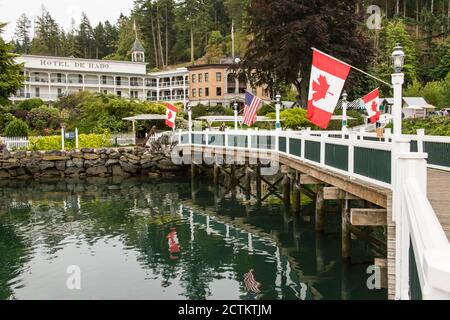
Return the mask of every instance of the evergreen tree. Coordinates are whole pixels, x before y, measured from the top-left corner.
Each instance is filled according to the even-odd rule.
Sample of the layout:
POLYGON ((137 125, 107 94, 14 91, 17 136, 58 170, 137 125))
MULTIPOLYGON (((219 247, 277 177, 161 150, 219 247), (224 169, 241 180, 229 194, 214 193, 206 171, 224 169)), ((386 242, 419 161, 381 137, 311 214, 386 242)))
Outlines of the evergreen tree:
POLYGON ((16 23, 15 34, 16 41, 18 42, 19 46, 19 47, 16 46, 17 49, 16 52, 21 53, 27 54, 29 51, 30 46, 31 42, 30 30, 31 28, 31 22, 30 20, 24 12, 19 18, 16 23))
POLYGON ((23 77, 21 74, 22 66, 15 63, 14 59, 15 55, 12 53, 13 47, 5 42, 1 36, 1 35, 6 24, 0 22, 0 104, 5 104, 10 96, 18 91, 22 87, 23 77))

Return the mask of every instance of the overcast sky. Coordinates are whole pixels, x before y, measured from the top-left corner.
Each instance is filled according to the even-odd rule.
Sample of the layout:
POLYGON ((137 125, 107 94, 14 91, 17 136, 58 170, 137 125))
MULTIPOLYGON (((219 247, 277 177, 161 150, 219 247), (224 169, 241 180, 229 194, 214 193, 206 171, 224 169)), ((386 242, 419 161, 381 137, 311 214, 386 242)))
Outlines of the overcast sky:
POLYGON ((95 26, 98 22, 108 20, 115 23, 119 17, 120 13, 128 15, 133 7, 133 0, 0 0, 0 21, 9 23, 5 29, 3 36, 6 40, 10 40, 14 36, 15 22, 20 15, 25 12, 32 22, 34 17, 40 14, 42 3, 61 27, 62 26, 66 31, 70 28, 71 20, 73 17, 78 25, 82 12, 85 12, 89 18, 92 25, 95 26))

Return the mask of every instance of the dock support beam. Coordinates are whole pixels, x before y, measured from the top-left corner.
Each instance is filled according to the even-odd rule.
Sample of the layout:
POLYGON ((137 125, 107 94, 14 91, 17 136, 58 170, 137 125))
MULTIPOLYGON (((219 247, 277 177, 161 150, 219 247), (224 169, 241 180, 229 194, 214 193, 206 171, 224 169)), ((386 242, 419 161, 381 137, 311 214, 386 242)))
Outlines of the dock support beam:
POLYGON ((323 185, 317 185, 316 203, 315 214, 315 228, 317 232, 323 232, 325 228, 325 220, 324 199, 324 194, 323 185))
POLYGON ((197 168, 195 163, 192 163, 191 166, 191 178, 194 179, 197 175, 197 168))
POLYGON ((220 171, 220 167, 218 165, 214 164, 214 169, 212 170, 214 170, 213 174, 214 180, 214 186, 218 186, 219 182, 220 171))
POLYGON ((341 243, 342 247, 341 254, 343 259, 347 259, 347 260, 351 258, 351 235, 349 226, 350 220, 349 200, 342 200, 342 218, 341 227, 342 231, 341 238, 341 243))
POLYGON ((259 163, 255 166, 256 178, 256 191, 257 203, 258 207, 261 203, 262 195, 261 172, 261 168, 259 163))
POLYGON ((301 209, 301 186, 300 175, 297 171, 295 174, 295 178, 293 186, 293 211, 295 214, 299 214, 301 209))
POLYGON ((287 208, 291 207, 290 206, 291 186, 289 174, 285 174, 283 180, 282 185, 283 183, 283 199, 285 207, 287 208))

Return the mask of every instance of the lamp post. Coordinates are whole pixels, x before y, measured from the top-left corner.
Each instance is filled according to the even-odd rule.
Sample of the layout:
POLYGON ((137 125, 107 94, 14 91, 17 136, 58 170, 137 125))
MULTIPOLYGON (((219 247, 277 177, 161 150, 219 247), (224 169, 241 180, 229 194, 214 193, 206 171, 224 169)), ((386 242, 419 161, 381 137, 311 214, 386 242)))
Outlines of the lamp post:
POLYGON ((191 132, 192 130, 192 109, 190 104, 188 103, 187 102, 187 106, 186 108, 188 112, 188 131, 191 132))
POLYGON ((280 114, 281 106, 281 96, 282 95, 278 94, 276 96, 276 129, 277 131, 281 130, 280 114))
POLYGON ((347 118, 347 109, 348 105, 347 98, 348 96, 345 90, 344 89, 342 96, 342 131, 345 132, 347 131, 347 125, 348 121, 347 118))
POLYGON ((234 111, 234 117, 235 129, 237 132, 238 128, 238 103, 235 101, 233 105, 234 111))
POLYGON ((404 75, 403 71, 405 56, 403 49, 398 43, 393 52, 391 57, 392 61, 392 65, 394 69, 394 73, 392 75, 392 81, 394 92, 394 102, 392 112, 394 127, 393 131, 394 135, 402 135, 402 86, 404 82, 404 75))

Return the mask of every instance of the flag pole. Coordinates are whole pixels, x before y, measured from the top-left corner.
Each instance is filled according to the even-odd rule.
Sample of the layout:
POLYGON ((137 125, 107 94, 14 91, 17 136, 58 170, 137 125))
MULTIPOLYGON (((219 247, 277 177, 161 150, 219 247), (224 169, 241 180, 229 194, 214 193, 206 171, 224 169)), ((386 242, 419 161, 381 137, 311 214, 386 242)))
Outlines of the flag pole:
POLYGON ((391 88, 393 88, 392 84, 390 84, 387 82, 358 68, 351 65, 338 59, 319 50, 313 47, 312 46, 312 50, 314 50, 326 56, 347 65, 356 71, 357 71, 380 82, 390 87, 391 88))

